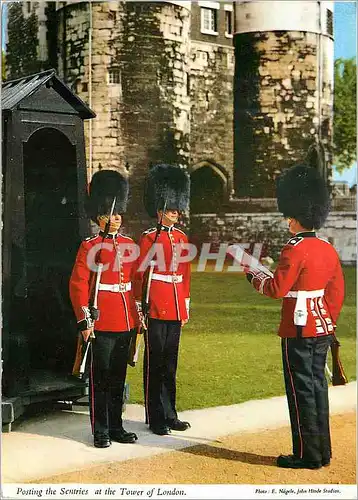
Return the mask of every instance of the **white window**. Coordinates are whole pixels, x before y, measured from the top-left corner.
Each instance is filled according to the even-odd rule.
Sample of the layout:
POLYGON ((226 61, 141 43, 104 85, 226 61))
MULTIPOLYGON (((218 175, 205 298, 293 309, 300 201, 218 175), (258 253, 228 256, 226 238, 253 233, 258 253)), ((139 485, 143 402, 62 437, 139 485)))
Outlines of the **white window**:
POLYGON ((233 33, 232 23, 233 15, 232 11, 226 10, 225 11, 225 36, 228 37, 232 37, 233 33))
POLYGON ((108 78, 108 83, 111 84, 121 84, 121 73, 119 68, 111 68, 109 69, 108 78))
POLYGON ((217 11, 218 10, 204 7, 206 8, 201 7, 201 32, 207 34, 212 34, 216 35, 218 34, 217 29, 217 11))
POLYGON ((115 110, 117 106, 118 100, 121 100, 122 96, 121 72, 120 68, 116 67, 110 67, 108 71, 108 89, 109 95, 113 100, 111 98, 111 106, 112 110, 115 110))

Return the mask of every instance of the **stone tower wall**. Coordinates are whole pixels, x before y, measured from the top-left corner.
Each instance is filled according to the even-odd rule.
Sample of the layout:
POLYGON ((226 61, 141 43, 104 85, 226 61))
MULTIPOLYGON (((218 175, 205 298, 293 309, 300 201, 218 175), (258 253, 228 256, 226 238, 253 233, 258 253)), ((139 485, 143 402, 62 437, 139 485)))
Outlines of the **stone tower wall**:
POLYGON ((190 29, 190 11, 178 5, 164 2, 128 2, 124 8, 121 33, 116 41, 117 59, 122 75, 122 100, 119 110, 126 164, 131 176, 131 192, 132 202, 130 207, 131 213, 143 214, 143 206, 142 202, 144 183, 150 164, 161 163, 170 163, 186 165, 189 161, 190 109, 188 82, 190 47, 189 33, 190 29))
POLYGON ((190 139, 191 151, 191 159, 190 164, 194 165, 200 161, 207 160, 220 164, 228 173, 231 181, 233 174, 233 91, 234 59, 233 48, 200 42, 192 42, 192 59, 190 76, 191 94, 191 135, 190 139))
POLYGON ((320 140, 326 149, 326 160, 331 164, 331 153, 333 102, 333 39, 325 30, 318 15, 327 20, 329 9, 319 9, 320 2, 292 2, 282 2, 281 8, 271 16, 265 16, 265 9, 273 8, 277 2, 238 2, 236 12, 236 32, 234 38, 236 65, 235 71, 234 108, 235 190, 236 196, 268 197, 275 196, 275 177, 284 169, 304 159, 309 145, 320 140))
POLYGON ((230 189, 234 181, 236 197, 275 197, 275 176, 283 169, 303 159, 309 145, 320 139, 325 146, 328 163, 331 159, 330 147, 332 132, 333 76, 333 42, 325 17, 331 7, 324 2, 279 2, 280 10, 271 7, 278 2, 237 2, 232 15, 236 17, 234 40, 226 31, 227 11, 233 8, 231 2, 135 2, 110 1, 89 3, 74 0, 66 3, 54 2, 57 14, 49 19, 49 3, 36 4, 39 20, 52 33, 56 27, 58 72, 66 82, 96 113, 96 119, 85 122, 86 143, 89 177, 100 168, 115 168, 130 177, 131 193, 130 214, 139 220, 139 224, 146 224, 142 201, 144 179, 151 163, 163 162, 185 164, 194 169, 208 163, 218 167, 213 172, 227 179, 225 210, 229 212, 237 210, 230 189), (202 8, 215 8, 217 13, 217 32, 209 33, 202 29, 201 18, 202 8))
MULTIPOLYGON (((225 6, 223 2, 217 11, 218 21, 218 37, 201 33, 200 29, 200 6, 193 2, 192 9, 191 56, 190 83, 191 91, 191 135, 190 139, 191 151, 190 166, 206 160, 220 165, 227 171, 230 187, 233 179, 233 90, 234 68, 234 50, 232 40, 232 35, 225 34, 225 6)), ((226 7, 232 7, 229 2, 226 7)))
POLYGON ((144 181, 149 165, 162 162, 181 164, 189 164, 190 110, 189 96, 190 20, 190 10, 170 2, 96 2, 90 7, 88 3, 70 4, 59 10, 58 37, 62 46, 62 60, 59 68, 60 74, 90 106, 96 113, 96 119, 86 124, 86 143, 90 169, 89 176, 100 168, 114 168, 129 175, 131 188, 129 212, 145 219, 142 200, 144 181))

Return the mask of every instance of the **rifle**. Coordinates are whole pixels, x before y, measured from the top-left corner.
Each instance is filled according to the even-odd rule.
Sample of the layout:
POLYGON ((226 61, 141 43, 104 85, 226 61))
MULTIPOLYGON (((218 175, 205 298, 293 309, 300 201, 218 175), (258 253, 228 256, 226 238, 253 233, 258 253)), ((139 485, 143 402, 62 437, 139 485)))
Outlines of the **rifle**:
POLYGON ((340 343, 334 334, 333 339, 330 349, 331 349, 332 363, 332 373, 329 369, 326 363, 326 369, 329 376, 331 380, 333 386, 345 385, 348 381, 344 371, 343 366, 341 362, 339 353, 340 343))
MULTIPOLYGON (((143 320, 138 332, 135 330, 131 340, 129 351, 128 364, 133 367, 134 367, 138 359, 140 343, 144 333, 148 327, 150 306, 149 299, 153 270, 154 272, 155 261, 151 261, 144 274, 144 286, 142 292, 141 304, 143 320)), ((165 201, 164 206, 160 220, 157 224, 157 228, 155 238, 153 242, 152 247, 155 245, 159 237, 161 231, 163 218, 166 208, 167 201, 165 201)))
POLYGON ((333 386, 345 385, 349 382, 344 371, 343 366, 341 362, 339 353, 340 343, 337 338, 335 334, 335 330, 334 330, 332 343, 330 347, 332 359, 332 373, 330 370, 326 360, 325 368, 331 381, 333 386))
MULTIPOLYGON (((89 310, 93 324, 98 320, 100 312, 98 309, 98 293, 101 276, 103 269, 103 263, 100 262, 102 247, 105 238, 108 234, 110 226, 111 218, 113 214, 116 201, 116 197, 114 197, 109 217, 104 230, 102 238, 102 244, 98 256, 97 263, 98 261, 97 273, 92 275, 90 290, 89 310)), ((89 338, 85 343, 81 333, 79 334, 77 346, 75 362, 73 367, 72 374, 82 379, 84 377, 87 361, 89 350, 91 347, 92 339, 95 338, 93 330, 89 338)))

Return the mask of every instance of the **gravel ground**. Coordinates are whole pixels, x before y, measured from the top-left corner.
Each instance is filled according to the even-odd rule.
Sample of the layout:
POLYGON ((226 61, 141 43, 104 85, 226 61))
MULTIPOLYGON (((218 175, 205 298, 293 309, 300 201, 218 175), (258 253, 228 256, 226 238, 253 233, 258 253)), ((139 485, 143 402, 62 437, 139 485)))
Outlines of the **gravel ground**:
POLYGON ((103 465, 54 476, 46 477, 36 481, 38 483, 131 484, 300 484, 356 484, 356 412, 331 416, 331 427, 333 454, 331 465, 317 470, 297 470, 281 469, 275 466, 275 458, 282 453, 287 454, 291 452, 291 437, 289 427, 267 430, 256 433, 244 433, 227 436, 214 441, 209 445, 198 445, 178 451, 169 452, 148 458, 109 462, 103 465))

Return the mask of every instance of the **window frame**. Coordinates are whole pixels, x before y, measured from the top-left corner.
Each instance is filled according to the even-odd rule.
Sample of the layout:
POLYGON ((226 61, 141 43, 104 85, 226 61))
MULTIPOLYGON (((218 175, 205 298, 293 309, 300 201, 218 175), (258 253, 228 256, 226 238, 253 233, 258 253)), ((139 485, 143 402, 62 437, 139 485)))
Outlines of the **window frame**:
POLYGON ((109 67, 108 70, 108 85, 120 85, 122 84, 121 77, 121 70, 119 67, 113 66, 115 67, 109 67), (111 76, 113 75, 117 75, 118 77, 118 81, 111 81, 111 76))
POLYGON ((334 36, 334 14, 332 10, 327 8, 326 11, 326 31, 329 36, 332 37, 334 36))
POLYGON ((230 38, 234 37, 233 36, 233 14, 232 10, 228 9, 225 9, 225 37, 230 38), (227 31, 228 26, 230 26, 230 32, 227 31), (230 19, 230 23, 227 22, 228 17, 230 19))
POLYGON ((213 35, 217 36, 219 34, 218 31, 218 9, 213 8, 206 6, 201 6, 200 9, 200 29, 201 33, 206 34, 213 35), (214 22, 215 27, 216 29, 215 30, 211 29, 208 29, 204 27, 204 23, 206 22, 205 16, 206 15, 204 14, 209 12, 210 13, 212 17, 211 16, 210 23, 214 22))

